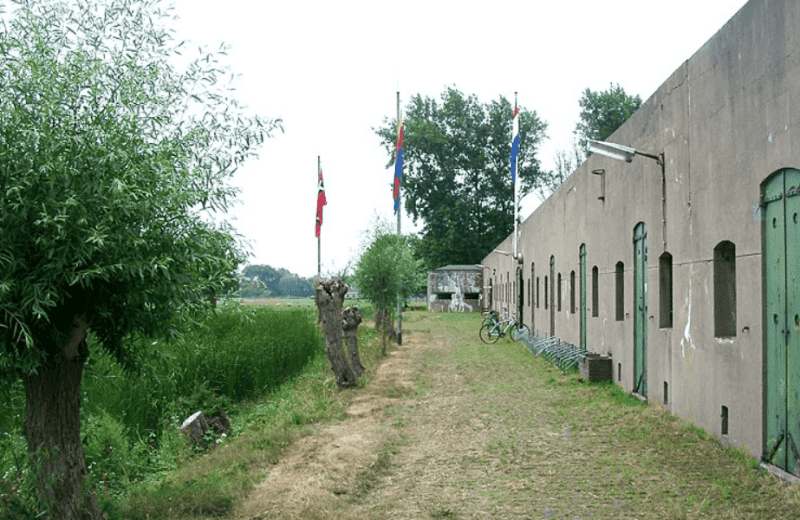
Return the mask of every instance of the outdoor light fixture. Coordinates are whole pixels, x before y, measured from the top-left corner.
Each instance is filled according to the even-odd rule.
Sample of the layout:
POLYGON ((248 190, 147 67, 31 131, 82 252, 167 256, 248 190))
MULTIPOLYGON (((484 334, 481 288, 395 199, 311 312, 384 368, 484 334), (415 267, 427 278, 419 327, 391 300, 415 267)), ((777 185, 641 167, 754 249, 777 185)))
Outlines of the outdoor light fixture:
MULTIPOLYGON (((664 250, 666 251, 667 238, 666 209, 666 182, 664 153, 657 155, 645 153, 624 145, 602 141, 588 140, 588 151, 630 163, 635 155, 639 155, 650 158, 655 160, 661 168, 662 186, 662 234, 664 250)), ((601 178, 604 179, 604 170, 592 170, 596 174, 601 174, 601 178)), ((604 184, 602 198, 605 199, 604 184)))
POLYGON ((656 160, 658 164, 664 167, 663 156, 645 153, 630 147, 614 143, 599 141, 589 140, 589 152, 596 153, 603 155, 619 160, 627 162, 631 162, 634 155, 639 155, 651 158, 656 160))

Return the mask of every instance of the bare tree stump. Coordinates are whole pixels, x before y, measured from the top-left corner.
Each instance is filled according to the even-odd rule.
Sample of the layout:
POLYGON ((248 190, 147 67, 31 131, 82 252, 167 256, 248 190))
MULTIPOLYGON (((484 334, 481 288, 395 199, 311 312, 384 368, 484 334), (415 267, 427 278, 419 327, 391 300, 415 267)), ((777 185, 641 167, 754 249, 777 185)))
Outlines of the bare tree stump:
POLYGON ((357 375, 345 357, 342 344, 343 334, 343 321, 342 304, 348 289, 347 285, 338 277, 331 280, 318 280, 315 291, 315 298, 325 337, 326 347, 326 353, 340 389, 357 386, 357 375))
POLYGON ((209 425, 205 417, 201 411, 198 411, 185 420, 181 426, 180 429, 192 444, 200 446, 204 446, 204 438, 206 430, 208 430, 209 425))
POLYGON ((350 363, 357 377, 364 373, 365 369, 360 360, 357 341, 357 330, 359 325, 363 319, 363 315, 357 307, 347 307, 343 312, 343 328, 347 345, 347 349, 350 359, 350 363))
POLYGON ((207 422, 209 427, 213 429, 217 435, 220 435, 228 432, 232 429, 232 425, 230 419, 225 412, 221 412, 219 415, 212 417, 208 418, 207 422))

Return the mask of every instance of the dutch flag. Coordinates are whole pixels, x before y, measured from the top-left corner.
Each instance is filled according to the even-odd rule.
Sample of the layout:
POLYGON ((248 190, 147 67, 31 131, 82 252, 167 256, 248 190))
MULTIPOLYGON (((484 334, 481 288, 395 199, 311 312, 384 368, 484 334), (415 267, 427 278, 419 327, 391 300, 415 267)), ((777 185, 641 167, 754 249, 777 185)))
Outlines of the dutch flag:
POLYGON ((401 114, 398 124, 398 135, 396 147, 395 175, 394 184, 394 210, 395 212, 399 211, 399 206, 400 200, 399 196, 400 192, 400 183, 402 175, 403 145, 403 127, 402 116, 401 114))
POLYGON ((520 148, 519 125, 519 112, 515 101, 514 113, 512 121, 512 146, 510 158, 512 179, 512 183, 516 183, 516 163, 520 148))

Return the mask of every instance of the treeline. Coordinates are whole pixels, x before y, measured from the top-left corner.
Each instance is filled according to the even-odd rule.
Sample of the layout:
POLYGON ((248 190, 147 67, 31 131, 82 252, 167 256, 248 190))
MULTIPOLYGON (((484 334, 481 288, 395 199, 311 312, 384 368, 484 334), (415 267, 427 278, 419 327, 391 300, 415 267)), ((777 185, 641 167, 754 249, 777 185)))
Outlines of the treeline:
POLYGON ((283 268, 274 268, 268 265, 249 265, 244 268, 240 277, 239 297, 314 297, 314 278, 303 278, 283 268))

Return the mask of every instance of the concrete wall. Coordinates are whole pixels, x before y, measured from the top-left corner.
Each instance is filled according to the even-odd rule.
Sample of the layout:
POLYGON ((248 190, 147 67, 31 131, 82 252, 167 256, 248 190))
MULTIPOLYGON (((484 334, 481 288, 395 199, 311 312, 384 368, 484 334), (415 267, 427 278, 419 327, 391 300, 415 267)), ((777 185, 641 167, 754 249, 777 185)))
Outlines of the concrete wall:
MULTIPOLYGON (((580 343, 580 314, 570 312, 570 273, 574 270, 579 284, 579 249, 584 243, 587 251, 587 347, 591 352, 612 353, 615 381, 630 391, 633 387, 633 232, 641 221, 647 228, 647 365, 648 399, 665 401, 664 383, 668 390, 667 408, 720 437, 722 405, 729 410, 729 431, 722 441, 746 447, 755 457, 763 452, 763 282, 760 186, 773 172, 786 167, 800 168, 800 1, 752 0, 696 53, 678 69, 608 141, 631 146, 643 152, 665 155, 664 169, 653 159, 636 155, 630 164, 594 154, 522 224, 520 238, 525 291, 523 321, 540 331, 549 333, 551 309, 545 309, 543 284, 553 256, 556 276, 561 273, 561 312, 555 312, 555 336, 576 345, 580 343), (724 240, 735 244, 736 335, 723 338, 714 337, 714 248, 724 240), (666 252, 672 255, 673 327, 660 327, 659 257, 666 252), (624 320, 616 321, 616 263, 624 263, 624 320), (599 308, 592 312, 592 267, 597 267, 599 308), (605 182, 605 198, 600 201, 602 178, 605 182), (534 305, 538 278, 539 306, 534 305), (605 170, 602 176, 592 170, 605 170)), ((493 308, 516 308, 498 285, 505 285, 518 267, 510 257, 494 253, 484 259, 486 282, 494 287, 493 308)), ((495 247, 510 252, 511 237, 495 247)))
POLYGON ((428 298, 429 310, 440 312, 472 312, 481 310, 481 303, 483 279, 481 268, 460 269, 455 266, 455 268, 442 268, 428 272, 428 298))

